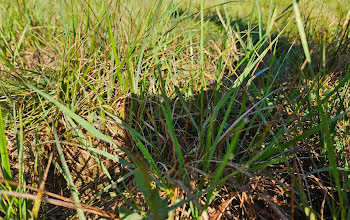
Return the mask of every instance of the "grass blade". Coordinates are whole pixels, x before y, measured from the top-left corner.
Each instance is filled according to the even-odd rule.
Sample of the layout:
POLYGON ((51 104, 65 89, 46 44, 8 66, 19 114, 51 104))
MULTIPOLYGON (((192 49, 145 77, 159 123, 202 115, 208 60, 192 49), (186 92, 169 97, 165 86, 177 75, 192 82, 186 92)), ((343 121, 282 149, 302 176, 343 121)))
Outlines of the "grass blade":
POLYGON ((0 148, 1 166, 2 176, 7 180, 13 180, 12 177, 11 172, 8 152, 6 142, 5 130, 2 115, 2 111, 0 107, 0 148))
POLYGON ((309 50, 308 44, 307 42, 307 38, 305 32, 304 27, 301 16, 298 5, 296 0, 293 0, 293 7, 297 24, 298 29, 302 44, 306 58, 308 63, 311 64, 311 56, 309 50))
POLYGON ((85 220, 86 218, 83 211, 82 211, 80 203, 78 193, 79 195, 78 191, 75 186, 67 164, 65 159, 61 145, 59 140, 58 137, 55 125, 53 125, 53 129, 56 145, 57 150, 61 161, 63 170, 69 182, 68 181, 73 199, 75 202, 78 208, 76 209, 78 216, 80 220, 85 220))
MULTIPOLYGON (((220 179, 227 164, 230 158, 232 153, 234 152, 237 145, 240 134, 245 123, 245 121, 242 121, 238 127, 238 128, 233 139, 232 140, 229 147, 226 152, 222 161, 220 164, 219 168, 217 169, 214 177, 212 181, 211 182, 211 186, 217 186, 217 185, 220 181, 220 179)), ((204 210, 208 207, 209 204, 212 199, 213 193, 212 193, 214 189, 208 193, 207 197, 207 201, 205 205, 204 210)))

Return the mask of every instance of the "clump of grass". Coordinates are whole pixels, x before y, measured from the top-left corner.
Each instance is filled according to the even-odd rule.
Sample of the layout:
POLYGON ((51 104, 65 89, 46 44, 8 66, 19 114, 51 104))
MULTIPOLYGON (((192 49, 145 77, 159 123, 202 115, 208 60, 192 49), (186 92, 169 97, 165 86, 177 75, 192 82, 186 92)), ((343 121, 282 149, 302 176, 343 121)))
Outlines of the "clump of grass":
POLYGON ((36 1, 5 1, 0 6, 1 11, 8 10, 8 15, 0 18, 0 86, 0 107, 1 195, 0 209, 2 217, 17 219, 61 217, 75 217, 81 219, 100 217, 129 219, 202 218, 238 218, 242 219, 259 218, 349 218, 349 177, 348 173, 349 121, 349 81, 350 77, 349 48, 349 16, 339 16, 337 25, 325 28, 321 17, 314 17, 316 8, 308 7, 309 2, 300 1, 271 3, 252 1, 251 7, 245 9, 240 2, 218 2, 210 6, 204 1, 160 1, 155 2, 87 1, 64 1, 40 3, 36 1), (332 35, 324 29, 337 31, 332 35), (64 212, 56 210, 64 206, 64 212))

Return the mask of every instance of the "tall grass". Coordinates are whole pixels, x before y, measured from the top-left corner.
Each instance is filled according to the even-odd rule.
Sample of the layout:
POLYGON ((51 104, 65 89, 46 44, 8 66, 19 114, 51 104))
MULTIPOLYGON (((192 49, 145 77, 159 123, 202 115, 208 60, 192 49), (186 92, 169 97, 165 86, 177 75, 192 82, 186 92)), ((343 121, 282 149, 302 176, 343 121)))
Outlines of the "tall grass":
POLYGON ((222 218, 320 218, 349 219, 349 172, 348 168, 349 124, 349 81, 350 77, 349 48, 349 18, 343 15, 343 9, 331 9, 327 0, 323 2, 338 20, 328 28, 316 11, 322 9, 309 7, 308 1, 279 2, 251 1, 248 6, 238 1, 179 1, 71 1, 45 2, 25 1, 5 1, 0 4, 0 107, 1 193, 0 209, 2 217, 16 219, 60 217, 86 219, 98 216, 123 219, 222 218), (56 207, 64 207, 64 212, 55 212, 56 207))

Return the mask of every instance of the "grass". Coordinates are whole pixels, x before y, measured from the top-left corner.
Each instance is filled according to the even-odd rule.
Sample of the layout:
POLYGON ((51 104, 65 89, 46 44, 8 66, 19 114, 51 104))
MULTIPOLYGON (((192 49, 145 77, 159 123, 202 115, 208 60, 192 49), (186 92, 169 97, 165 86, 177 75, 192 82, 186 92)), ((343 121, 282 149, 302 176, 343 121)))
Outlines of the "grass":
POLYGON ((350 44, 349 39, 350 13, 347 1, 283 1, 210 1, 198 0, 172 1, 168 0, 150 1, 45 1, 33 0, 13 1, 5 0, 0 3, 0 145, 1 155, 0 216, 6 219, 38 219, 61 218, 68 219, 116 218, 129 219, 260 219, 349 219, 349 194, 350 190, 349 161, 350 132, 349 117, 350 44))

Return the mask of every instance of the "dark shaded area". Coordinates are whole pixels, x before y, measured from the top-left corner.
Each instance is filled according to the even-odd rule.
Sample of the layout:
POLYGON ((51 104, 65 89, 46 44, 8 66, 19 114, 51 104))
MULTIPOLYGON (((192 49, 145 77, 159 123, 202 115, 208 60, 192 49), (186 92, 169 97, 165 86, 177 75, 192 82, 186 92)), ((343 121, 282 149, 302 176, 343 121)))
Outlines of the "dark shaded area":
MULTIPOLYGON (((227 121, 227 126, 233 124, 243 113, 249 109, 269 92, 277 90, 267 101, 262 102, 259 108, 266 121, 260 115, 252 114, 247 116, 249 126, 240 134, 239 147, 232 162, 242 165, 251 159, 250 154, 254 154, 263 149, 259 149, 259 145, 266 144, 273 141, 273 132, 283 128, 287 121, 292 130, 298 121, 296 116, 294 123, 291 117, 290 109, 295 109, 295 104, 307 95, 308 91, 305 84, 314 81, 316 77, 327 78, 327 73, 336 73, 333 81, 339 81, 348 72, 349 56, 340 63, 327 63, 326 68, 322 67, 322 45, 315 40, 310 42, 310 46, 313 63, 311 67, 306 63, 302 46, 295 36, 287 36, 279 38, 276 50, 269 52, 254 70, 254 74, 268 67, 268 70, 250 82, 248 77, 233 94, 235 100, 227 121), (278 71, 278 75, 274 82, 272 78, 278 71), (276 106, 267 110, 261 110, 270 106, 276 106), (244 108, 241 103, 246 103, 244 108)), ((228 194, 241 195, 245 193, 253 197, 254 204, 246 200, 242 218, 279 219, 276 207, 290 218, 292 216, 296 219, 306 219, 304 210, 295 204, 292 212, 291 203, 301 204, 301 195, 292 181, 301 181, 309 186, 304 186, 304 193, 311 199, 312 207, 318 213, 322 210, 325 216, 332 216, 330 197, 323 206, 325 192, 322 187, 333 187, 328 173, 318 173, 316 179, 300 180, 298 175, 291 175, 286 164, 282 162, 257 172, 251 171, 255 175, 253 179, 243 175, 237 175, 231 182, 226 184, 226 193, 221 191, 222 198, 226 198, 228 194), (322 182, 323 186, 314 181, 318 178, 322 182), (286 191, 279 191, 277 185, 286 191)), ((185 159, 185 163, 196 167, 195 162, 204 158, 202 146, 208 141, 205 137, 209 134, 209 123, 202 134, 197 132, 196 126, 191 122, 190 114, 199 127, 206 119, 211 117, 221 98, 228 92, 236 78, 232 76, 228 76, 221 87, 214 83, 207 86, 205 91, 196 91, 192 97, 185 98, 185 94, 178 94, 174 91, 170 99, 170 103, 175 131, 185 159), (204 108, 201 109, 202 98, 204 108), (180 99, 185 99, 185 104, 180 99)), ((144 94, 140 96, 134 95, 126 100, 126 121, 149 141, 154 144, 154 148, 148 148, 152 155, 156 156, 155 161, 163 164, 168 168, 164 174, 176 179, 182 178, 179 172, 174 146, 164 114, 165 99, 159 90, 159 95, 144 94)), ((323 155, 319 137, 315 135, 301 141, 297 146, 297 150, 287 153, 294 172, 302 171, 306 173, 328 166, 328 161, 314 155, 323 155), (293 167, 293 155, 302 159, 302 168, 293 167)), ((216 147, 215 160, 221 160, 227 149, 234 132, 230 132, 216 147)), ((217 134, 229 103, 229 98, 215 118, 212 133, 217 134)), ((328 43, 326 50, 331 51, 349 51, 349 41, 345 41, 328 43)), ((230 214, 224 213, 225 218, 231 218, 240 214, 241 210, 233 208, 241 204, 239 199, 235 199, 230 206, 230 214)), ((317 118, 311 118, 296 128, 304 130, 310 129, 317 122, 317 118)), ((241 18, 232 22, 231 26, 241 30, 247 30, 248 26, 241 18)), ((251 24, 256 27, 250 36, 254 45, 259 42, 259 33, 257 25, 251 24)), ((131 151, 137 154, 142 155, 134 141, 129 135, 131 151)), ((210 22, 220 27, 222 26, 217 16, 211 14, 208 18, 210 22)), ((196 181, 202 177, 197 172, 190 172, 196 181)), ((245 63, 236 71, 241 74, 248 64, 245 63)), ((213 207, 219 207, 222 202, 214 200, 213 207)), ((235 169, 227 168, 224 174, 230 174, 235 169)), ((217 166, 214 162, 209 169, 214 172, 217 166)), ((231 72, 227 66, 224 71, 227 75, 231 72)), ((165 79, 167 72, 162 70, 161 74, 165 79)), ((265 42, 261 49, 265 49, 269 42, 265 42)), ((335 56, 329 62, 340 59, 335 56)), ((309 107, 304 106, 302 111, 307 111, 309 107)), ((178 16, 186 12, 180 12, 173 17, 178 16)), ((277 37, 277 32, 271 38, 277 37)), ((346 28, 343 34, 348 33, 346 28)), ((241 39, 246 41, 247 36, 241 39)), ((199 170, 203 165, 198 165, 199 170)), ((214 174, 209 171, 210 176, 214 174)), ((346 110, 343 106, 342 111, 346 110)), ((260 53, 263 51, 254 51, 260 53)))

